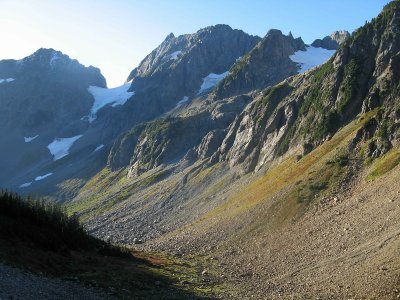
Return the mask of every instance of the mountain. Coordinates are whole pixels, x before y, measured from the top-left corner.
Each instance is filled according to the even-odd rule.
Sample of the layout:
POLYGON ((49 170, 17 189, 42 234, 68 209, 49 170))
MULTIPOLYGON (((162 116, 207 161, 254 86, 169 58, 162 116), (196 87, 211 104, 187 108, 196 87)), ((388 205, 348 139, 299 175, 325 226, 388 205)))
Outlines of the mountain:
POLYGON ((218 98, 225 98, 236 94, 245 93, 257 89, 263 88, 274 85, 290 76, 297 74, 298 68, 298 64, 289 58, 297 51, 306 51, 306 46, 300 38, 294 39, 290 33, 288 36, 283 35, 281 31, 277 30, 270 30, 262 40, 230 70, 230 74, 224 79, 222 84, 218 86, 215 93, 218 98))
POLYGON ((306 66, 295 58, 300 55, 305 56, 314 53, 310 46, 306 46, 300 38, 294 39, 292 35, 285 36, 278 30, 270 30, 264 38, 247 54, 232 66, 228 75, 217 84, 210 94, 198 97, 192 100, 193 105, 186 103, 187 110, 183 108, 183 114, 178 110, 174 113, 147 124, 140 124, 121 136, 114 145, 108 158, 108 166, 113 170, 130 165, 129 176, 135 176, 163 164, 178 161, 187 156, 193 163, 198 157, 206 158, 214 154, 223 141, 229 127, 242 111, 247 104, 253 100, 256 95, 255 89, 265 88, 304 70, 322 63, 335 52, 324 49, 316 50, 327 55, 315 57, 312 65, 308 62, 306 66), (243 95, 250 92, 250 95, 243 95))
POLYGON ((345 31, 336 31, 331 34, 331 35, 327 36, 322 39, 316 39, 311 45, 311 46, 324 48, 330 50, 336 50, 339 48, 340 44, 344 43, 350 36, 349 32, 345 31))
POLYGON ((0 62, 0 74, 2 79, 0 87, 0 112, 3 117, 0 135, 2 143, 0 154, 6 162, 0 175, 0 179, 4 187, 17 189, 21 192, 37 192, 41 194, 56 195, 59 200, 66 200, 77 192, 88 179, 104 167, 107 161, 107 155, 117 136, 138 124, 149 121, 180 106, 199 93, 205 94, 223 77, 217 77, 230 68, 239 57, 251 49, 259 39, 225 25, 217 25, 200 30, 196 33, 182 36, 176 38, 171 35, 140 64, 129 76, 129 82, 117 88, 107 89, 105 81, 99 70, 93 67, 85 67, 58 51, 51 49, 40 49, 32 55, 19 61, 7 60, 0 62), (179 47, 181 52, 168 56, 179 47))
POLYGON ((0 173, 0 179, 4 187, 17 187, 22 184, 34 181, 38 184, 43 175, 50 174, 51 170, 46 167, 49 163, 63 155, 68 154, 69 148, 88 126, 87 122, 83 118, 88 115, 93 103, 93 97, 88 90, 89 86, 97 86, 105 89, 106 83, 98 68, 85 67, 78 62, 59 52, 52 49, 40 49, 33 54, 21 60, 10 60, 0 61, 0 77, 6 80, 0 84, 0 113, 2 117, 0 121, 0 138, 1 142, 0 153, 2 160, 2 169, 0 173), (52 149, 47 147, 53 145, 52 149))
POLYGON ((159 97, 175 100, 175 105, 177 101, 186 97, 192 98, 205 91, 211 87, 212 81, 218 75, 225 74, 230 68, 236 60, 251 50, 260 39, 259 37, 251 36, 240 30, 234 30, 230 27, 226 25, 215 25, 200 30, 194 34, 189 34, 176 37, 172 34, 168 35, 161 45, 154 50, 142 61, 138 67, 134 69, 128 77, 128 81, 132 81, 132 89, 141 91, 145 93, 150 90, 159 97))
POLYGON ((67 205, 69 212, 79 214, 92 234, 102 238, 110 237, 114 243, 133 244, 138 238, 144 241, 137 249, 173 253, 180 257, 202 257, 208 273, 223 279, 226 299, 261 298, 279 299, 294 298, 320 298, 325 299, 364 298, 391 299, 398 296, 399 261, 398 257, 399 169, 399 57, 400 49, 400 1, 393 1, 385 7, 381 14, 351 34, 335 34, 331 39, 336 41, 335 50, 326 49, 317 44, 309 45, 273 30, 229 70, 229 74, 210 93, 194 98, 158 119, 135 126, 120 136, 109 154, 107 166, 83 186, 78 195, 67 205), (285 53, 281 57, 282 66, 292 68, 280 82, 264 80, 268 70, 262 64, 270 63, 264 53, 285 53), (317 57, 321 64, 307 64, 309 57, 317 57), (279 43, 267 43, 274 36, 279 43), (254 75, 254 82, 242 80, 254 75), (235 69, 238 76, 230 78, 235 69))

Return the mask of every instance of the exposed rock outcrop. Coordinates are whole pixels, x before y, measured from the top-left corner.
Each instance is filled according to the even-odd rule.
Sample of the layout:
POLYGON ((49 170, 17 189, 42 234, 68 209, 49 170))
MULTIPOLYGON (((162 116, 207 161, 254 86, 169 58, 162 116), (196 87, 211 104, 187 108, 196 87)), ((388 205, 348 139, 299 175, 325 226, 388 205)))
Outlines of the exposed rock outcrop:
POLYGON ((357 30, 349 40, 348 38, 332 59, 318 69, 293 77, 274 87, 268 89, 245 109, 230 127, 226 136, 219 150, 221 160, 227 160, 232 166, 242 164, 245 173, 261 167, 266 163, 283 154, 290 149, 301 147, 308 151, 327 140, 341 127, 345 125, 360 113, 379 108, 379 112, 375 118, 377 128, 371 139, 371 149, 367 152, 376 157, 388 151, 394 143, 399 143, 399 124, 396 117, 399 110, 399 99, 397 59, 400 48, 400 37, 398 30, 400 23, 400 3, 396 1, 388 5, 376 19, 357 30))
POLYGON ((192 98, 198 94, 203 83, 203 79, 211 73, 220 74, 227 72, 236 61, 240 57, 244 55, 253 48, 260 39, 259 37, 251 36, 240 30, 235 30, 227 25, 217 25, 204 28, 193 34, 187 34, 176 37, 172 34, 168 35, 161 45, 151 52, 129 76, 127 81, 132 81, 132 87, 138 94, 145 93, 149 96, 156 97, 160 106, 170 109, 174 107, 179 101, 185 97, 192 98))
POLYGON ((292 34, 283 35, 281 31, 273 29, 269 31, 265 37, 246 55, 241 58, 230 70, 230 75, 225 78, 217 88, 215 92, 217 98, 222 98, 248 92, 252 90, 263 88, 274 85, 291 76, 297 74, 299 68, 297 64, 291 60, 289 56, 300 50, 305 50, 305 45, 301 38, 293 38, 292 34))
POLYGON ((344 43, 350 36, 349 32, 345 31, 336 31, 331 34, 331 35, 327 36, 322 39, 316 39, 310 46, 324 48, 330 50, 336 50, 339 48, 340 44, 344 43))

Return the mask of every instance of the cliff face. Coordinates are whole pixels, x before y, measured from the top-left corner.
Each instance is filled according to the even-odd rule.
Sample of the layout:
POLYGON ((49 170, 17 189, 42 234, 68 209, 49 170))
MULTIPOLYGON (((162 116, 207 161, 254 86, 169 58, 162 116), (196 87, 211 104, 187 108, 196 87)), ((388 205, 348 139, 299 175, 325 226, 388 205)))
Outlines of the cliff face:
POLYGON ((220 160, 226 160, 232 165, 243 164, 245 172, 256 169, 291 149, 301 147, 305 154, 331 137, 339 129, 360 113, 378 109, 378 113, 364 133, 360 132, 359 136, 368 137, 371 142, 366 155, 378 156, 388 151, 392 145, 399 143, 399 87, 398 60, 400 48, 400 35, 398 34, 400 10, 399 2, 393 2, 374 20, 358 30, 344 43, 331 60, 319 68, 291 78, 272 88, 265 90, 262 95, 250 104, 235 122, 231 125, 219 151, 220 160))
POLYGON ((202 29, 195 33, 174 37, 172 33, 164 40, 162 44, 149 54, 140 64, 137 68, 132 71, 128 78, 132 83, 132 89, 136 91, 139 96, 141 93, 150 94, 158 99, 158 105, 170 109, 174 107, 178 102, 186 97, 190 99, 208 90, 213 85, 211 81, 209 86, 203 85, 205 78, 211 74, 220 75, 226 73, 236 61, 240 57, 244 55, 254 47, 261 38, 248 35, 240 30, 234 30, 226 25, 217 25, 202 29))
POLYGON ((334 32, 328 36, 327 36, 322 39, 316 39, 311 45, 311 46, 324 48, 330 50, 337 50, 341 44, 345 42, 350 36, 349 32, 345 31, 336 31, 334 32))
POLYGON ((264 38, 247 54, 238 61, 230 71, 230 73, 217 88, 215 92, 216 98, 222 98, 248 92, 252 90, 263 88, 274 85, 291 76, 297 74, 299 68, 297 64, 289 58, 297 51, 301 50, 306 51, 304 42, 300 38, 294 39, 290 33, 288 36, 283 35, 281 31, 277 30, 270 30, 264 38))
POLYGON ((83 118, 88 115, 94 102, 93 96, 88 90, 89 86, 106 87, 106 81, 97 68, 84 66, 60 52, 52 49, 40 49, 32 55, 20 60, 6 60, 0 61, 0 151, 2 166, 0 173, 0 181, 4 187, 17 188, 22 184, 30 182, 35 178, 51 172, 44 166, 54 160, 47 147, 57 138, 67 138, 79 136, 88 128, 89 124, 83 118))
POLYGON ((101 87, 107 86, 105 80, 98 69, 93 67, 85 67, 78 62, 59 52, 52 49, 40 49, 30 56, 18 61, 12 60, 0 61, 0 79, 12 78, 12 81, 1 83, 0 88, 0 110, 2 117, 0 121, 1 131, 17 130, 26 136, 34 136, 39 131, 56 127, 64 126, 78 120, 89 111, 93 101, 91 96, 87 89, 91 84, 101 87))
MULTIPOLYGON (((304 155, 331 137, 336 132, 360 114, 379 108, 379 112, 369 125, 367 133, 360 133, 360 136, 373 137, 366 153, 374 157, 384 154, 398 141, 398 80, 397 61, 400 37, 396 32, 398 24, 398 5, 396 1, 387 7, 379 17, 355 32, 351 38, 347 38, 332 58, 320 67, 289 78, 277 85, 265 89, 261 92, 248 95, 248 100, 237 106, 226 122, 218 123, 208 113, 200 114, 200 110, 192 109, 192 114, 190 118, 179 116, 174 121, 166 119, 159 124, 146 127, 139 139, 139 143, 132 147, 131 176, 139 174, 163 163, 176 161, 183 158, 189 149, 194 148, 187 156, 193 159, 208 157, 212 162, 227 162, 232 166, 240 165, 244 173, 259 169, 287 152, 300 149, 304 155), (188 127, 183 124, 198 124, 193 127, 188 127), (187 144, 189 137, 197 136, 187 144), (139 165, 145 166, 141 172, 139 165), (210 149, 217 149, 213 154, 210 149), (175 127, 184 131, 174 130, 175 127)), ((259 78, 268 78, 257 71, 262 70, 269 72, 270 68, 263 69, 261 61, 274 62, 278 69, 275 58, 279 57, 280 67, 286 63, 294 68, 290 71, 297 74, 299 66, 290 59, 289 55, 305 45, 299 40, 295 40, 290 36, 285 37, 279 31, 271 31, 244 59, 251 63, 241 66, 237 74, 245 74, 245 70, 259 78), (269 47, 266 41, 278 46, 269 47)), ((235 66, 228 77, 220 83, 214 93, 209 96, 207 104, 223 102, 218 97, 229 90, 241 91, 240 87, 225 89, 231 84, 247 82, 237 76, 234 81, 230 81, 235 66)), ((265 81, 250 80, 248 75, 242 75, 255 85, 268 86, 265 81)), ((347 34, 333 34, 339 39, 347 34)), ((281 71, 288 75, 284 66, 281 71)))

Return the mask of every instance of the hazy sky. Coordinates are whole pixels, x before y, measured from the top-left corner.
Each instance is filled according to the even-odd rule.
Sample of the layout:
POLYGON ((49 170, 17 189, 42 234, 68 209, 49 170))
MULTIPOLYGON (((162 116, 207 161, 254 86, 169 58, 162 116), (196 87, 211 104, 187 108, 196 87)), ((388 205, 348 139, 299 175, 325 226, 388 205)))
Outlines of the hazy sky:
POLYGON ((301 36, 306 43, 310 43, 315 39, 325 36, 335 30, 344 29, 351 32, 379 13, 388 0, 234 0, 93 0, 0 0, 0 59, 10 58, 19 59, 29 55, 41 47, 53 48, 79 60, 83 64, 99 67, 106 78, 110 87, 122 84, 132 69, 172 31, 175 35, 194 32, 205 26, 219 24, 227 24, 234 28, 241 29, 250 34, 262 36, 271 28, 281 29, 286 35, 290 30, 295 37, 301 36))

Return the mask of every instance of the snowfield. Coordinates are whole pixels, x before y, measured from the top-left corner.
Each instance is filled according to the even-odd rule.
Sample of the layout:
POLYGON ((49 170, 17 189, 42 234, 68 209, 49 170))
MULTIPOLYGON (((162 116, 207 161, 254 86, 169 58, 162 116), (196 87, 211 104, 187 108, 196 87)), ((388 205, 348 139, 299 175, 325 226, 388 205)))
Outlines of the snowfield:
POLYGON ((39 181, 44 179, 52 175, 53 175, 53 173, 49 173, 41 176, 34 177, 36 178, 33 180, 38 181, 39 181))
POLYGON ((210 74, 203 78, 203 82, 197 94, 198 95, 214 87, 215 86, 222 80, 227 76, 229 75, 229 71, 226 71, 225 73, 219 74, 210 73, 210 74))
POLYGON ((322 48, 318 48, 310 46, 306 46, 306 51, 296 51, 293 55, 289 56, 292 61, 299 64, 300 66, 298 73, 303 73, 308 70, 312 68, 322 64, 329 60, 335 52, 335 50, 329 50, 322 48))
POLYGON ((176 107, 179 107, 186 103, 189 99, 189 98, 188 96, 184 96, 177 104, 176 107))
POLYGON ((3 83, 7 83, 11 82, 15 80, 14 78, 9 78, 5 79, 0 79, 0 84, 3 83))
POLYGON ((114 88, 103 88, 95 86, 89 86, 88 90, 93 96, 95 100, 91 109, 89 116, 88 115, 89 123, 96 119, 96 115, 98 111, 102 108, 107 105, 112 105, 112 107, 125 104, 130 97, 134 95, 134 92, 128 92, 128 90, 131 85, 128 83, 121 86, 114 88))
POLYGON ((93 152, 95 152, 103 148, 104 146, 104 144, 99 145, 98 148, 97 146, 93 152))
POLYGON ((26 143, 28 143, 32 141, 38 137, 40 135, 37 135, 33 137, 24 137, 25 144, 26 143))
MULTIPOLYGON (((54 174, 52 173, 46 173, 48 174, 38 176, 34 178, 34 181, 41 181, 42 180, 54 174)), ((33 181, 31 181, 20 185, 19 188, 25 188, 30 186, 33 182, 33 181)))
POLYGON ((32 183, 33 182, 29 182, 22 184, 18 187, 20 188, 24 188, 29 187, 32 183))
POLYGON ((75 141, 82 137, 84 135, 78 135, 73 137, 67 138, 57 138, 51 143, 47 146, 50 152, 53 156, 53 160, 55 161, 64 157, 68 155, 69 154, 69 150, 75 141))

